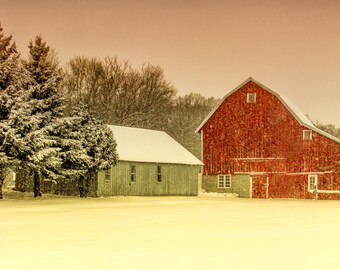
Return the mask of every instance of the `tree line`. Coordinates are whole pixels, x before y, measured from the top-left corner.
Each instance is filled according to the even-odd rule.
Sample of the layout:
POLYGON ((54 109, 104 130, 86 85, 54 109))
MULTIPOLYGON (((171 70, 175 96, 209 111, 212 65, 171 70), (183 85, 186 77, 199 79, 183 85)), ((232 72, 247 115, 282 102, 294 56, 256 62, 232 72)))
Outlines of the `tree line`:
POLYGON ((182 96, 178 96, 175 86, 165 79, 163 70, 158 66, 148 64, 136 69, 127 62, 120 63, 117 59, 108 57, 102 60, 94 58, 76 57, 68 62, 64 70, 62 88, 68 98, 68 109, 81 102, 88 105, 104 123, 109 124, 161 130, 166 132, 200 159, 200 136, 194 132, 204 118, 216 104, 218 100, 212 97, 206 98, 201 95, 192 93, 182 96))
POLYGON ((319 121, 317 121, 313 122, 314 125, 321 130, 322 130, 338 138, 340 138, 340 128, 337 127, 333 124, 325 124, 319 121))
POLYGON ((215 98, 207 98, 193 93, 183 96, 177 96, 177 91, 174 85, 165 79, 163 70, 158 66, 146 64, 139 68, 133 68, 127 61, 119 62, 117 58, 108 57, 102 60, 94 58, 75 57, 68 62, 65 67, 60 68, 56 54, 39 35, 28 44, 29 53, 26 59, 21 56, 11 35, 6 36, 0 24, 0 198, 2 198, 2 185, 4 181, 4 170, 9 167, 15 168, 16 171, 25 172, 28 181, 33 181, 33 192, 35 197, 41 196, 40 182, 46 178, 54 180, 78 178, 80 196, 86 196, 93 177, 99 170, 107 169, 118 161, 114 136, 106 125, 110 124, 162 130, 168 133, 196 156, 200 158, 200 137, 194 131, 203 119, 217 102, 215 98))

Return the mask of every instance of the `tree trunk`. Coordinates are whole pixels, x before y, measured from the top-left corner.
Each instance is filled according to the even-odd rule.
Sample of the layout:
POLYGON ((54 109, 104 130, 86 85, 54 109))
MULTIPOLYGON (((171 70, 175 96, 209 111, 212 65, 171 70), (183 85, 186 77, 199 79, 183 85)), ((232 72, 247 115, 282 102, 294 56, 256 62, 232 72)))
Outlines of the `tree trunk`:
POLYGON ((85 186, 85 197, 87 197, 90 190, 90 186, 92 181, 94 181, 96 174, 97 173, 93 170, 91 169, 87 171, 85 186))
POLYGON ((88 171, 85 179, 85 186, 84 193, 84 197, 87 198, 89 190, 90 183, 90 179, 88 179, 92 176, 91 175, 90 171, 88 171))
POLYGON ((3 169, 0 169, 0 199, 3 199, 2 188, 5 178, 4 177, 4 173, 3 169))
POLYGON ((41 181, 41 175, 40 170, 34 170, 33 175, 34 186, 33 190, 34 194, 34 197, 40 197, 42 196, 41 189, 41 185, 40 187, 41 181))
POLYGON ((79 195, 81 199, 82 198, 84 197, 84 177, 85 179, 84 175, 81 175, 78 180, 79 195))

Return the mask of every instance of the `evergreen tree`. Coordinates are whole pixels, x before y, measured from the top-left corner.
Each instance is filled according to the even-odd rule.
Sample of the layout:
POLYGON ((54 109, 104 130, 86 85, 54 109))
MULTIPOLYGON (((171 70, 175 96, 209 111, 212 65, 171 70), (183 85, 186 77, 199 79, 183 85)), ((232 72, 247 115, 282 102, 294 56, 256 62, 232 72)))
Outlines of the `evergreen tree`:
POLYGON ((13 163, 13 159, 7 156, 3 148, 3 143, 5 138, 6 126, 10 112, 14 105, 17 98, 27 84, 29 79, 20 59, 20 55, 17 50, 16 46, 12 39, 11 35, 6 37, 3 32, 3 29, 0 23, 0 199, 2 199, 2 187, 4 180, 4 169, 13 163))
POLYGON ((59 147, 60 149, 59 156, 62 162, 59 173, 65 177, 74 177, 78 178, 78 184, 80 197, 86 197, 88 193, 91 182, 93 182, 98 171, 108 169, 117 162, 118 156, 116 150, 116 143, 109 128, 96 118, 93 113, 90 113, 88 107, 83 104, 80 104, 74 108, 71 116, 60 119, 60 128, 55 129, 55 136, 59 137, 59 147))
MULTIPOLYGON (((18 64, 20 55, 17 50, 16 45, 12 40, 12 36, 11 35, 7 37, 3 34, 3 29, 0 23, 0 88, 1 92, 5 91, 10 86, 14 83, 16 75, 16 67, 18 64)), ((1 109, 1 113, 0 118, 3 114, 3 111, 1 109)))
POLYGON ((58 150, 57 146, 58 138, 51 135, 58 124, 57 118, 62 116, 63 108, 63 100, 59 90, 59 85, 61 78, 61 73, 54 57, 53 53, 39 35, 34 42, 31 41, 29 45, 29 58, 24 63, 30 77, 30 81, 24 94, 19 97, 13 107, 9 116, 6 135, 3 146, 8 156, 18 159, 22 168, 28 170, 33 177, 34 185, 34 197, 41 196, 40 185, 42 177, 54 177, 55 168, 59 166, 60 160, 57 155, 58 150))

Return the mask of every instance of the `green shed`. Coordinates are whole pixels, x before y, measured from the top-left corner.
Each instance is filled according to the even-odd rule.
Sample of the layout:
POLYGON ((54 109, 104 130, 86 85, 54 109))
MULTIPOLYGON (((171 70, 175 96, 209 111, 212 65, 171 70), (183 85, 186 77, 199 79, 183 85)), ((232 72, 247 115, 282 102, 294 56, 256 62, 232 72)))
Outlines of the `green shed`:
POLYGON ((100 196, 156 196, 181 195, 198 196, 198 179, 203 163, 177 142, 165 132, 145 129, 117 126, 109 125, 113 133, 117 144, 117 151, 119 155, 119 160, 117 165, 113 166, 108 170, 99 172, 98 177, 98 185, 97 194, 100 196))

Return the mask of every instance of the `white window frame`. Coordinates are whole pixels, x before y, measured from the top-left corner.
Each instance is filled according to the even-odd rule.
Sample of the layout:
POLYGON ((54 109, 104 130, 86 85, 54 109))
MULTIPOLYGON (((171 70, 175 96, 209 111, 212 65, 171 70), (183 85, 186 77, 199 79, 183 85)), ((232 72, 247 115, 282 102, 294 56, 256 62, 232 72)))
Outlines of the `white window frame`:
POLYGON ((217 181, 217 187, 220 188, 226 188, 230 189, 231 187, 231 175, 229 174, 224 175, 220 174, 219 176, 218 174, 217 181))
POLYGON ((162 183, 162 179, 163 181, 162 176, 162 169, 161 165, 157 165, 157 169, 156 167, 157 173, 157 183, 162 183))
POLYGON ((109 169, 107 170, 105 170, 104 173, 104 182, 108 184, 111 183, 111 170, 109 169))
POLYGON ((303 140, 312 140, 312 130, 303 130, 303 140))
POLYGON ((136 176, 137 178, 136 170, 136 166, 135 164, 131 164, 130 167, 130 183, 136 183, 136 176))
POLYGON ((318 179, 317 175, 308 175, 308 191, 310 192, 314 192, 315 190, 316 188, 317 190, 318 184, 318 179), (314 186, 311 186, 312 185, 314 186))
POLYGON ((256 93, 247 93, 247 103, 256 103, 256 93))

